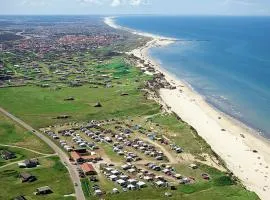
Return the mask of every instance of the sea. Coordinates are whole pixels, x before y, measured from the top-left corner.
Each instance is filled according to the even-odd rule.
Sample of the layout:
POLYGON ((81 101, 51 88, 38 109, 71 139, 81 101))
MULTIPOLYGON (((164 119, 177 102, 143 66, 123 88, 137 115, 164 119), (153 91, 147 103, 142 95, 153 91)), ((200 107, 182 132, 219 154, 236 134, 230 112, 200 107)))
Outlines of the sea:
POLYGON ((270 139, 270 17, 234 16, 121 16, 114 19, 118 25, 139 31, 177 39, 177 43, 164 47, 158 47, 150 49, 149 53, 151 57, 157 61, 163 68, 188 84, 198 93, 202 95, 208 103, 225 113, 239 120, 255 130, 268 139, 270 139))

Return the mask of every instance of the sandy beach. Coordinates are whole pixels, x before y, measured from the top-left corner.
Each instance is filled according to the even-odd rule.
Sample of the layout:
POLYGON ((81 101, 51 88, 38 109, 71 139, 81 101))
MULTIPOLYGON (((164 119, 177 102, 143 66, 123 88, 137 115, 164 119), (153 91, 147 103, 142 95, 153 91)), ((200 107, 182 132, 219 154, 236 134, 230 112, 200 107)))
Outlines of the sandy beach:
POLYGON ((153 39, 144 46, 134 50, 130 53, 150 64, 157 71, 163 73, 169 83, 177 88, 175 89, 160 89, 160 97, 163 102, 171 108, 178 116, 196 129, 198 133, 225 162, 229 170, 233 172, 242 182, 248 189, 257 193, 261 199, 268 200, 270 195, 270 181, 269 177, 270 173, 270 143, 253 130, 240 122, 217 110, 207 103, 204 98, 191 89, 189 86, 166 71, 154 60, 148 55, 148 50, 153 47, 159 47, 173 43, 175 39, 156 36, 151 34, 138 32, 119 26, 114 23, 114 18, 110 17, 104 19, 105 23, 114 28, 127 30, 133 33, 152 38, 153 39))

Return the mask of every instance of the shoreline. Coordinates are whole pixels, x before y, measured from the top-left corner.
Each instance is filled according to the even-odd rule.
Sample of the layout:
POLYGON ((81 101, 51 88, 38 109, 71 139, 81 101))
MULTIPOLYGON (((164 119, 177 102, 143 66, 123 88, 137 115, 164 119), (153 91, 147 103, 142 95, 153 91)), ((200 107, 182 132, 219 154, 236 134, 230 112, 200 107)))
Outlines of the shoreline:
MULTIPOLYGON (((270 175, 270 146, 269 142, 255 131, 236 119, 216 109, 207 103, 205 99, 184 82, 180 80, 163 68, 154 60, 149 56, 148 52, 149 48, 165 46, 174 43, 176 39, 157 36, 147 33, 138 32, 130 29, 122 27, 114 23, 113 17, 108 17, 103 21, 105 23, 113 28, 125 30, 139 35, 152 38, 145 46, 135 49, 129 53, 143 60, 147 64, 151 65, 156 71, 164 74, 166 79, 171 85, 176 87, 176 89, 159 89, 160 97, 163 102, 170 107, 172 111, 176 113, 181 119, 195 128, 198 133, 225 162, 228 169, 234 173, 249 190, 256 192, 259 197, 264 200, 267 200, 270 195, 270 180, 268 176, 270 175)), ((138 67, 143 67, 143 65, 138 67)))

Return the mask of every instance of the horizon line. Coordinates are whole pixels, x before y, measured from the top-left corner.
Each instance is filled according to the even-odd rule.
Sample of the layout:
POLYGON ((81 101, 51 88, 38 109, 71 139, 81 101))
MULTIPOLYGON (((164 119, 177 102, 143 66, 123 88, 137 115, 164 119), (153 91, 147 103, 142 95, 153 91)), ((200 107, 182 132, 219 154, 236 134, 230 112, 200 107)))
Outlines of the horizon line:
POLYGON ((234 17, 270 17, 270 13, 269 15, 239 15, 221 14, 157 14, 159 13, 153 14, 118 14, 114 13, 116 14, 0 14, 0 16, 198 16, 202 17, 203 16, 215 16, 234 17))

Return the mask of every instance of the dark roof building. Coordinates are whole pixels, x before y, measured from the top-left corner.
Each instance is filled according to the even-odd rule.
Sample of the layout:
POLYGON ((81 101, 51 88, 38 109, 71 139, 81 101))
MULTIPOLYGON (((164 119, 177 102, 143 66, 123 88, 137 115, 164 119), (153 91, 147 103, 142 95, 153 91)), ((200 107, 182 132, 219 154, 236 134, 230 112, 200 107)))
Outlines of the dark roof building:
POLYGON ((39 163, 40 162, 36 159, 32 159, 30 160, 25 160, 24 163, 27 168, 31 168, 36 167, 39 163))
POLYGON ((18 196, 13 199, 15 200, 27 200, 24 196, 20 195, 22 196, 18 196))
POLYGON ((1 151, 1 157, 6 160, 12 159, 17 157, 16 156, 15 153, 5 150, 1 151))
POLYGON ((32 182, 36 180, 37 180, 35 176, 34 176, 29 173, 24 172, 20 174, 19 177, 21 178, 22 182, 32 182))

